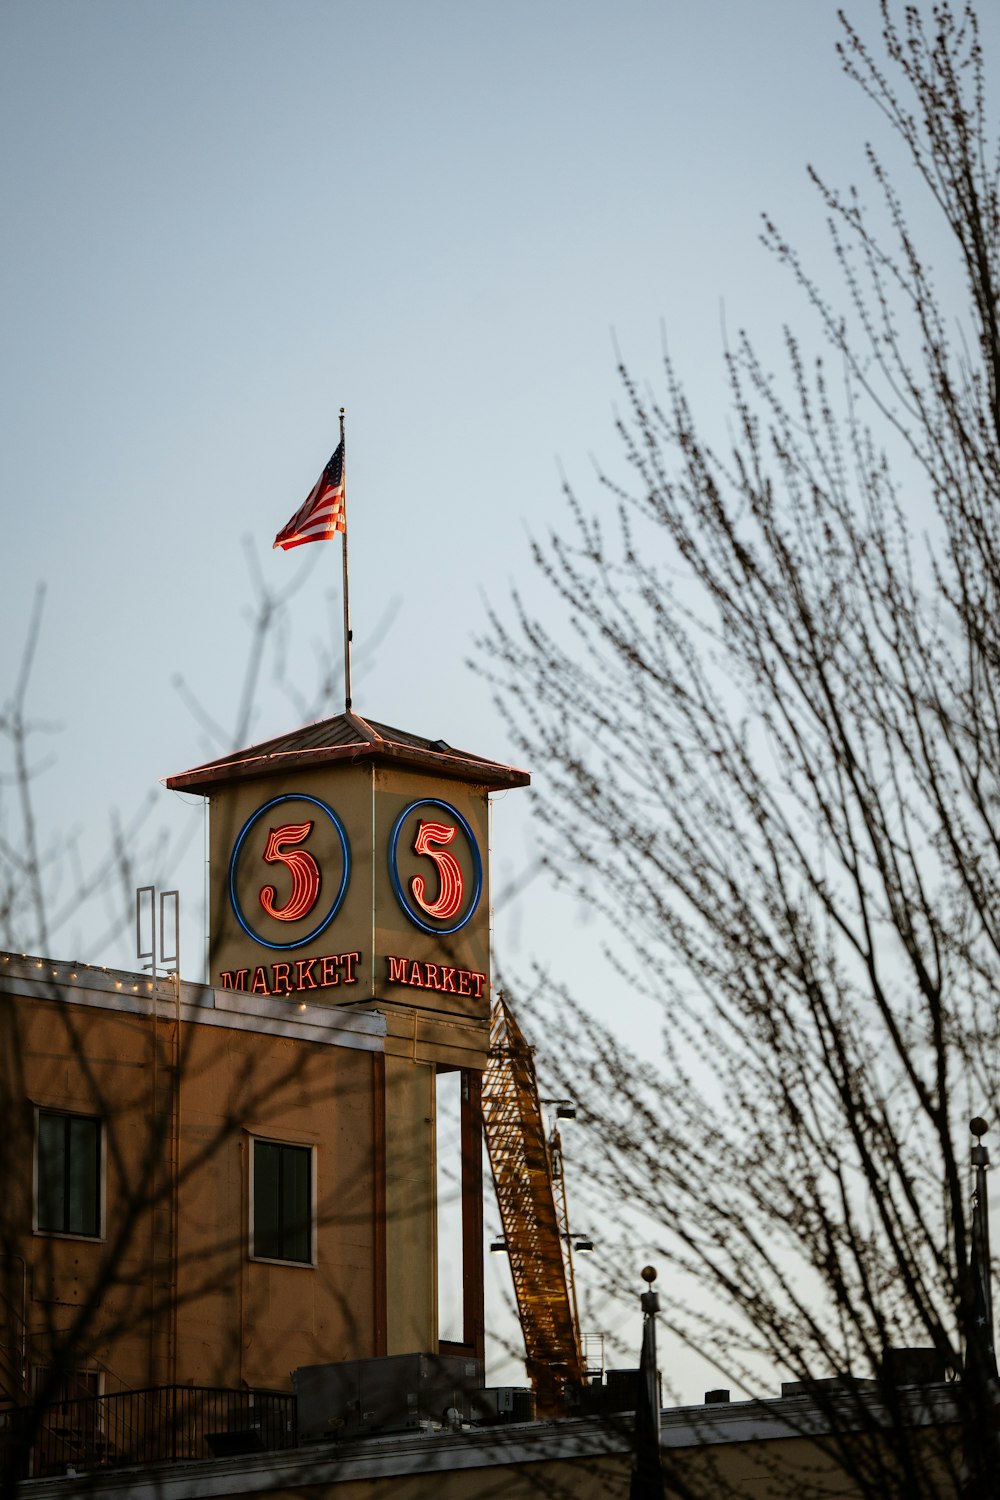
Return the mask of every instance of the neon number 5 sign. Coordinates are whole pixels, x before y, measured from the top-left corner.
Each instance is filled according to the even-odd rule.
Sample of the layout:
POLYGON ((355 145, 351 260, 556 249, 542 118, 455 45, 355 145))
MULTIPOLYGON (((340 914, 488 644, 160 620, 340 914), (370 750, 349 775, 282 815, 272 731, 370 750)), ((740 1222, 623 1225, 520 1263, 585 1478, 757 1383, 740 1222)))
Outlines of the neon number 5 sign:
POLYGON ((286 904, 280 908, 275 906, 276 888, 272 885, 265 885, 259 892, 260 905, 268 915, 281 921, 290 922, 300 920, 312 910, 319 896, 321 881, 319 866, 307 850, 287 847, 302 844, 313 830, 313 820, 300 824, 288 824, 278 828, 270 828, 262 858, 269 863, 280 862, 286 866, 292 876, 292 891, 286 904))
POLYGON ((410 882, 412 895, 423 912, 436 919, 446 920, 455 916, 463 905, 464 881, 460 865, 452 854, 443 849, 431 847, 450 844, 457 833, 457 827, 439 822, 421 821, 413 845, 413 852, 428 856, 437 866, 440 890, 437 898, 433 903, 426 901, 426 883, 423 875, 415 875, 410 882))
POLYGON ((468 822, 456 808, 438 799, 425 799, 409 804, 396 819, 390 840, 389 871, 396 898, 409 920, 423 931, 437 935, 452 934, 465 926, 477 908, 482 888, 482 862, 476 838, 468 822), (414 862, 409 852, 430 863, 411 875, 414 862))
POLYGON ((331 924, 342 904, 349 884, 351 865, 350 845, 344 828, 334 810, 318 798, 302 793, 280 795, 263 804, 248 818, 235 841, 229 864, 229 893, 232 910, 242 930, 257 943, 274 950, 296 949, 314 941, 331 924), (283 866, 291 879, 291 891, 281 905, 274 881, 260 884, 268 866, 283 866), (265 840, 261 823, 268 814, 296 819, 269 828, 265 840), (281 930, 268 927, 268 920, 285 924, 281 930), (315 852, 300 847, 309 839, 315 852), (318 905, 324 885, 328 898, 318 905))

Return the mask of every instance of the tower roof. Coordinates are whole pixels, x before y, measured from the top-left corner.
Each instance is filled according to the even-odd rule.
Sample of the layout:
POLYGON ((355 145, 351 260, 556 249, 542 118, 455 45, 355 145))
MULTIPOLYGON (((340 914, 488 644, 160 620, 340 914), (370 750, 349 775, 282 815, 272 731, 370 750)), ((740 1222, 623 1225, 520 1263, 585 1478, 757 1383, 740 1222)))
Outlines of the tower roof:
POLYGON ((366 761, 428 771, 457 780, 486 786, 491 792, 529 785, 530 773, 454 748, 441 739, 432 740, 376 722, 349 711, 229 754, 165 779, 166 787, 205 795, 214 789, 239 780, 278 775, 301 768, 366 761))

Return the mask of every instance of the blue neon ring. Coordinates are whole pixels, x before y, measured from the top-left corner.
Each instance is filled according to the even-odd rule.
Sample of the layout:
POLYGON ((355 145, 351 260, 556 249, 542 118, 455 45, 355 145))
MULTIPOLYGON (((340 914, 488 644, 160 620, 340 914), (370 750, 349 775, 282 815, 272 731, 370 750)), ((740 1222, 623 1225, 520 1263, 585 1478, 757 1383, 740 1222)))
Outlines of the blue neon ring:
POLYGON ((482 889, 482 863, 477 841, 468 823, 459 811, 451 805, 439 799, 424 798, 413 802, 404 809, 397 819, 392 832, 389 850, 389 873, 395 894, 404 912, 417 927, 429 934, 443 936, 455 933, 468 923, 478 906, 482 889), (443 809, 458 821, 467 837, 472 856, 475 877, 473 894, 468 909, 461 919, 449 927, 433 926, 413 912, 399 877, 396 860, 398 842, 402 825, 410 813, 421 806, 431 806, 443 809))
POLYGON ((273 950, 288 950, 303 946, 311 942, 323 932, 336 915, 341 905, 349 883, 351 862, 350 848, 346 832, 333 809, 318 799, 304 794, 283 794, 262 805, 245 823, 235 843, 229 864, 229 891, 232 908, 241 927, 254 942, 273 950), (306 802, 316 806, 329 817, 339 838, 343 860, 343 873, 339 888, 330 909, 319 924, 305 936, 292 942, 282 943, 269 942, 254 931, 243 914, 235 887, 236 868, 243 843, 248 833, 259 818, 271 809, 288 801, 306 802))

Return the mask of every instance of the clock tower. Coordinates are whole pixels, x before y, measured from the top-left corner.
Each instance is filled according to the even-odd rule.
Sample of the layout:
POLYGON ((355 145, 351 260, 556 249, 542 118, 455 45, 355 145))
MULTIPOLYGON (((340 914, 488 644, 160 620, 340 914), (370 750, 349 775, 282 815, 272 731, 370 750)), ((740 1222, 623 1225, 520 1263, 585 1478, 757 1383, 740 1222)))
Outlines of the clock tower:
POLYGON ((489 793, 528 785, 527 773, 347 712, 168 778, 166 786, 208 798, 210 898, 209 979, 219 1002, 286 1020, 325 1006, 375 1011, 385 1019, 384 1061, 373 1071, 367 1182, 356 1185, 376 1218, 376 1308, 370 1354, 464 1352, 483 1359, 482 1207, 480 1085, 489 1045, 490 987, 489 793), (461 1184, 462 1338, 440 1339, 437 1307, 439 1136, 436 1126, 437 1084, 442 1073, 460 1074, 461 1142, 452 1179, 461 1184))

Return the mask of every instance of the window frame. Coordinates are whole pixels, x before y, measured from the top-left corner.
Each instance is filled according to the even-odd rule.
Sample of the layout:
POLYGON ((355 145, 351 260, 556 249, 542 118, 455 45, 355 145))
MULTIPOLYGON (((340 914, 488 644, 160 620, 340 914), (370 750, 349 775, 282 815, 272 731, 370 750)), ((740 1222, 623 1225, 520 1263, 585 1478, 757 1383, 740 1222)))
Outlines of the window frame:
POLYGON ((249 1143, 248 1160, 248 1253, 250 1261, 263 1264, 305 1269, 315 1269, 317 1265, 317 1150, 315 1142, 281 1139, 273 1136, 248 1132, 249 1143), (258 1253, 255 1242, 256 1196, 256 1148, 258 1143, 308 1153, 309 1165, 307 1180, 309 1191, 308 1259, 286 1258, 258 1253))
MULTIPOLYGON (((106 1232, 106 1204, 105 1195, 107 1171, 107 1138, 106 1121, 103 1116, 63 1107, 35 1104, 34 1109, 34 1137, 32 1159, 32 1232, 37 1235, 54 1238, 80 1240, 95 1243, 104 1241, 106 1232), (41 1226, 41 1124, 43 1117, 57 1117, 67 1120, 77 1119, 95 1123, 97 1127, 96 1178, 95 1188, 97 1228, 94 1233, 66 1228, 58 1229, 41 1226)), ((64 1223, 66 1217, 64 1203, 64 1223)))

